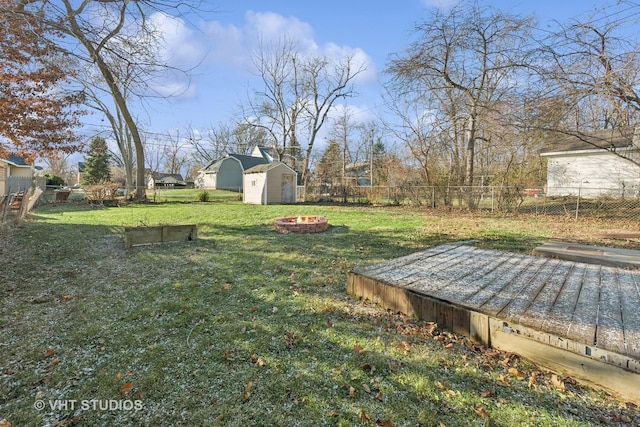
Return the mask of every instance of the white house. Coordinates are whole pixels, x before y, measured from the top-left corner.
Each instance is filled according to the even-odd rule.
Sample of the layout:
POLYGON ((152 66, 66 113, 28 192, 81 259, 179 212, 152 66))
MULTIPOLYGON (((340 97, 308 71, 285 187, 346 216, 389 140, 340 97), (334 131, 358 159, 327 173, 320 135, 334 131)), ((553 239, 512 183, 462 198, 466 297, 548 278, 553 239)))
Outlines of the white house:
POLYGON ((255 166, 245 171, 243 175, 243 202, 253 204, 272 204, 295 203, 297 200, 297 173, 289 166, 280 162, 274 162, 255 166))
POLYGON ((547 159, 547 184, 546 195, 553 196, 580 195, 584 197, 598 197, 602 196, 619 197, 636 196, 640 194, 640 167, 633 162, 640 161, 640 155, 637 135, 633 137, 633 132, 617 130, 603 130, 580 134, 563 136, 555 140, 549 141, 540 152, 541 156, 547 159))

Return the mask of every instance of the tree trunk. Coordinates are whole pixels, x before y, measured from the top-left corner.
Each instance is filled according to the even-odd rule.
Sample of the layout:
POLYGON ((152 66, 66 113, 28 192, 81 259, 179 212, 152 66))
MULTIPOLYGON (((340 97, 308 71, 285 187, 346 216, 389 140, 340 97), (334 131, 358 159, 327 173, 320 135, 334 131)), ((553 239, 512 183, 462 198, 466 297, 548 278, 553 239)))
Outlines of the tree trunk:
POLYGON ((476 121, 476 115, 473 111, 468 118, 466 133, 466 148, 465 152, 466 158, 465 172, 467 189, 467 208, 472 209, 476 206, 473 197, 473 181, 474 169, 475 147, 476 121))

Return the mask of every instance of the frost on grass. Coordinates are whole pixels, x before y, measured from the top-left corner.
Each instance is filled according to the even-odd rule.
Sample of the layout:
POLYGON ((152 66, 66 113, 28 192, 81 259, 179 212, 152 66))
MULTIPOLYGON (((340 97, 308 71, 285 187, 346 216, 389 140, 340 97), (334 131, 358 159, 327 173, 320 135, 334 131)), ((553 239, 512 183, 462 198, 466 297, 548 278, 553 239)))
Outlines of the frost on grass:
MULTIPOLYGON (((22 256, 9 258, 2 267, 24 280, 0 285, 0 375, 2 416, 14 425, 266 425, 428 425, 436 420, 446 425, 525 424, 534 418, 539 425, 595 425, 608 421, 610 425, 640 424, 636 409, 534 367, 511 355, 484 349, 429 322, 421 322, 345 296, 344 287, 345 274, 354 264, 394 256, 403 237, 394 236, 392 253, 383 234, 349 236, 349 232, 294 239, 273 234, 243 206, 213 206, 199 212, 212 233, 193 243, 140 248, 126 252, 109 227, 79 227, 92 221, 79 218, 80 213, 55 214, 55 227, 35 222, 15 231, 12 252, 22 256), (34 399, 141 399, 142 411, 33 411, 34 399), (69 217, 68 236, 58 235, 69 217), (217 225, 224 226, 225 233, 214 234, 217 225)), ((124 210, 114 210, 103 216, 91 210, 97 224, 107 225, 124 210)), ((380 228, 387 222, 380 212, 367 211, 367 221, 380 228)), ((464 219, 457 219, 448 227, 444 219, 438 221, 439 232, 454 233, 464 219)), ((413 220, 421 211, 408 214, 413 220)))

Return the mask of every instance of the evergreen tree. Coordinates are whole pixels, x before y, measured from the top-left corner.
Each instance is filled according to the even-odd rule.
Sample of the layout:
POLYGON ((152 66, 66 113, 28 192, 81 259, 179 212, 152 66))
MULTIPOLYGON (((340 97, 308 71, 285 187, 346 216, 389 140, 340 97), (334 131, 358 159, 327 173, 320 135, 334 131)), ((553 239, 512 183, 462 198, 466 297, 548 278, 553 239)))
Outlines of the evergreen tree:
POLYGON ((104 138, 98 137, 94 137, 91 141, 89 147, 87 160, 85 162, 85 172, 82 178, 82 184, 87 185, 92 185, 104 183, 111 181, 111 177, 110 162, 111 156, 108 150, 107 144, 104 138))
POLYGON ((330 140, 328 145, 322 157, 317 165, 316 170, 317 176, 321 184, 338 185, 341 181, 343 173, 343 159, 340 147, 335 140, 330 140))

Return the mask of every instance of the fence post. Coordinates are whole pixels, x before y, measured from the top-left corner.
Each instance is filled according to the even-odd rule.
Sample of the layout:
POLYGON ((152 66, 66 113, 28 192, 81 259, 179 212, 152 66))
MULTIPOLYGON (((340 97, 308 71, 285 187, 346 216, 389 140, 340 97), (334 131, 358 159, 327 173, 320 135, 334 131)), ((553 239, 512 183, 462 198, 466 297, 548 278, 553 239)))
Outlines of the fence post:
POLYGON ((492 184, 491 189, 491 210, 492 214, 494 211, 494 199, 495 201, 494 194, 494 188, 495 188, 492 184))
POLYGON ((581 194, 581 185, 579 188, 577 200, 576 205, 576 209, 575 218, 577 221, 579 213, 579 209, 581 194))

